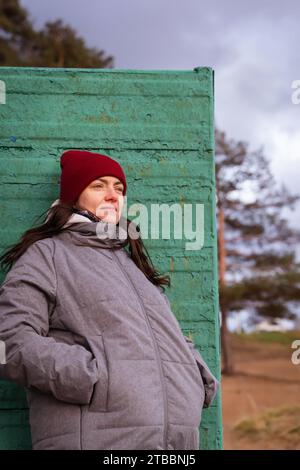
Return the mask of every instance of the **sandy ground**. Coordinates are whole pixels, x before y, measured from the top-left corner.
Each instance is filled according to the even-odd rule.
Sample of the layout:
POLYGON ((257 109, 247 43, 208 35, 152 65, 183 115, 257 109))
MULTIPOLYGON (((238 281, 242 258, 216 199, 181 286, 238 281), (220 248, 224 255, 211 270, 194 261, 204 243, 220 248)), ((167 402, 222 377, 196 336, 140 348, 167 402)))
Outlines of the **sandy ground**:
MULTIPOLYGON (((224 449, 266 449, 289 448, 293 446, 300 449, 300 422, 296 425, 289 421, 289 428, 293 440, 289 442, 279 438, 280 432, 276 431, 277 437, 268 436, 265 431, 261 437, 258 432, 245 432, 242 436, 233 429, 238 422, 245 419, 258 422, 260 416, 270 410, 278 409, 283 406, 300 407, 300 365, 294 365, 291 360, 291 355, 293 351, 289 345, 261 343, 232 337, 231 341, 233 348, 236 370, 236 375, 232 377, 222 376, 223 428, 223 443, 224 449), (299 440, 299 447, 296 446, 299 440)), ((294 415, 288 419, 296 419, 294 415)))

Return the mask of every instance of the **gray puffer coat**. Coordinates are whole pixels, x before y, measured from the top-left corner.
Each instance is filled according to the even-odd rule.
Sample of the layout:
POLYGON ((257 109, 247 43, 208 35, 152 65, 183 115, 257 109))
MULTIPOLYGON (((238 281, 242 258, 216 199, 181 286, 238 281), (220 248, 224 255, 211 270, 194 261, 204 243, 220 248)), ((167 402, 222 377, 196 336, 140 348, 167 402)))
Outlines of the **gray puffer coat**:
POLYGON ((0 378, 10 380, 26 387, 33 449, 71 449, 75 450, 98 449, 110 450, 119 449, 198 449, 202 408, 210 405, 215 397, 219 384, 190 339, 183 335, 179 324, 162 289, 153 285, 136 265, 119 239, 107 241, 104 237, 104 227, 110 224, 92 222, 82 215, 73 214, 63 231, 56 236, 37 241, 14 263, 0 288, 0 338, 6 344, 6 364, 0 365, 0 378))

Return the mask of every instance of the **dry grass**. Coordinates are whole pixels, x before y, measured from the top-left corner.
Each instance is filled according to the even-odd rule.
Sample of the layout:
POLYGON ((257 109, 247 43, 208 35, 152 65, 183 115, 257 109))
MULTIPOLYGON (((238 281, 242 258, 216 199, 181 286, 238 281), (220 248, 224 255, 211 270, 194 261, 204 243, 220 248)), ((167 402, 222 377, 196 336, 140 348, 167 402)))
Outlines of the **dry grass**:
POLYGON ((291 346, 294 339, 300 339, 300 332, 291 332, 286 335, 282 333, 275 335, 271 333, 256 335, 248 337, 244 335, 232 335, 231 340, 235 361, 236 374, 230 377, 222 376, 222 402, 224 449, 300 449, 300 365, 292 364, 291 357, 293 350, 291 346))
POLYGON ((258 445, 263 449, 295 449, 300 450, 300 406, 295 405, 293 406, 286 406, 272 409, 252 419, 246 419, 242 420, 234 426, 234 432, 239 440, 249 440, 258 445))

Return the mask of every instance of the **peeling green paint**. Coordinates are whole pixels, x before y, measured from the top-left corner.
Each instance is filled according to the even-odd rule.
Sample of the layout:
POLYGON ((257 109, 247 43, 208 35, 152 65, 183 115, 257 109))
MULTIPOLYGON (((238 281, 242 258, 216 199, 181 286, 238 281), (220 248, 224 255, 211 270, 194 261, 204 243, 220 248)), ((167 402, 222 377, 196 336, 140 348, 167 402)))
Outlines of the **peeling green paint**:
POLYGON ((85 119, 90 122, 101 123, 116 123, 119 121, 106 113, 102 113, 98 116, 87 116, 85 119))

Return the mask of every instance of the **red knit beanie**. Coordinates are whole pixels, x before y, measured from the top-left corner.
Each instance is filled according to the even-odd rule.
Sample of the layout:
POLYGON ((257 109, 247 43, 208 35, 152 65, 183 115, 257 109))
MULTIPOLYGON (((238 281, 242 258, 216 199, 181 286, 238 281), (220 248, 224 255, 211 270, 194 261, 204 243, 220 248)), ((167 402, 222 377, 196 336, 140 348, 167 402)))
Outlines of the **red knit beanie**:
POLYGON ((123 183, 124 187, 123 195, 125 196, 126 192, 126 177, 122 168, 118 162, 105 155, 83 150, 67 150, 61 155, 60 164, 61 169, 60 186, 60 202, 71 202, 75 203, 83 190, 94 180, 102 176, 114 176, 120 180, 123 183))

